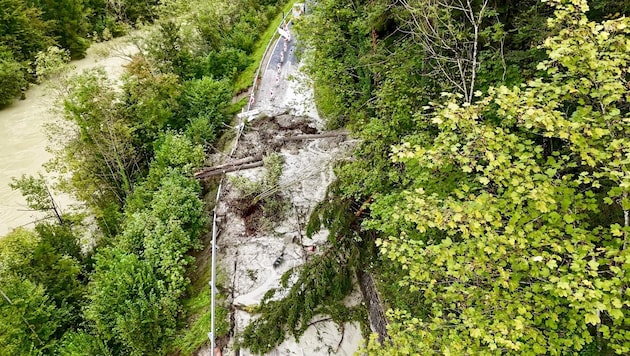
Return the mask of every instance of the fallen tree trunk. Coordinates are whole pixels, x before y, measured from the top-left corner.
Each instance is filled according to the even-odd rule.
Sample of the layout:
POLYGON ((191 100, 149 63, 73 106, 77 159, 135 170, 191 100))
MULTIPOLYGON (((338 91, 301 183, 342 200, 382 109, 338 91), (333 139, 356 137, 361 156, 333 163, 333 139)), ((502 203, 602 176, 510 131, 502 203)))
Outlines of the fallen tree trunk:
POLYGON ((195 174, 195 178, 199 179, 203 179, 215 176, 219 176, 225 173, 255 168, 263 166, 263 162, 261 158, 259 161, 243 164, 236 164, 224 165, 218 168, 212 167, 207 170, 202 171, 195 174))
POLYGON ((257 161, 261 161, 262 157, 261 155, 255 155, 257 156, 253 156, 247 157, 229 162, 214 166, 210 167, 206 167, 199 171, 200 172, 195 173, 195 177, 209 171, 220 170, 220 169, 229 168, 235 166, 249 163, 257 161))
POLYGON ((319 134, 307 134, 291 136, 284 136, 275 138, 280 141, 294 141, 305 140, 325 138, 344 136, 348 135, 348 130, 339 130, 337 131, 331 131, 319 134))
POLYGON ((378 334, 378 340, 381 344, 388 338, 387 329, 387 323, 384 311, 374 282, 370 274, 362 270, 358 269, 356 273, 362 295, 368 309, 368 316, 371 329, 378 334))

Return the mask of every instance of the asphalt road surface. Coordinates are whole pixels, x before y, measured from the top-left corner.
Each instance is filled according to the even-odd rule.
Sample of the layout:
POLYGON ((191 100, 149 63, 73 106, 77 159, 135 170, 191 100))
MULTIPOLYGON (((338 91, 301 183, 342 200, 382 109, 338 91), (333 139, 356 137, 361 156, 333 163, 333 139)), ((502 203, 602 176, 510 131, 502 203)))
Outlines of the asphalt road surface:
POLYGON ((291 37, 289 41, 285 40, 282 36, 277 40, 273 46, 272 51, 267 64, 264 68, 256 95, 254 104, 251 108, 262 109, 269 109, 282 107, 285 100, 284 96, 287 86, 287 81, 289 77, 297 67, 297 60, 295 54, 295 37, 291 32, 291 37))

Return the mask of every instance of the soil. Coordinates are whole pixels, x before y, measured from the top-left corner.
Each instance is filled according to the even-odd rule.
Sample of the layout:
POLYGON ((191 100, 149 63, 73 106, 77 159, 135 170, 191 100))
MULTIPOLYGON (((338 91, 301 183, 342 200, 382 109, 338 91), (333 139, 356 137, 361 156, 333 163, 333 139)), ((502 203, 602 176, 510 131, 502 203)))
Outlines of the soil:
POLYGON ((237 204, 240 205, 247 206, 243 209, 239 209, 240 214, 244 221, 245 229, 247 236, 252 236, 256 234, 256 232, 262 229, 263 209, 262 205, 260 202, 253 204, 249 204, 249 201, 241 201, 237 204))

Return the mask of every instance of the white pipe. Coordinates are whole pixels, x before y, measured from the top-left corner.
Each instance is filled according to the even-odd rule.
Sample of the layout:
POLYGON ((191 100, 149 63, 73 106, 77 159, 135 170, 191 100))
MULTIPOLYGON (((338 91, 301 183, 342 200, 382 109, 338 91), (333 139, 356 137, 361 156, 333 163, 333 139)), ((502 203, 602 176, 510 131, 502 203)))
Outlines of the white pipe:
POLYGON ((220 195, 221 194, 222 182, 219 185, 217 192, 214 211, 213 216, 213 220, 211 250, 211 294, 211 334, 209 335, 211 340, 211 348, 213 355, 215 348, 215 310, 216 288, 216 236, 217 238, 216 210, 220 195))

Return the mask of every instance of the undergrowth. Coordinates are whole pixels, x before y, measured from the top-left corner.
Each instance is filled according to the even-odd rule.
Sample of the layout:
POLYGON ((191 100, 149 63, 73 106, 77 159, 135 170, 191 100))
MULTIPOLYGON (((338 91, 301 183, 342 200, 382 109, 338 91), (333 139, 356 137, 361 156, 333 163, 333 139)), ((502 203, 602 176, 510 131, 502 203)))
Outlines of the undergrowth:
MULTIPOLYGON (((209 340, 207 335, 211 328, 211 312, 210 308, 211 302, 210 288, 208 284, 199 294, 183 301, 183 307, 186 314, 188 316, 186 328, 180 334, 176 336, 172 344, 172 352, 182 356, 191 355, 202 346, 208 344, 209 340)), ((228 317, 228 309, 224 306, 226 302, 224 295, 216 294, 216 317, 215 326, 217 338, 227 335, 230 328, 228 317)))
POLYGON ((282 195, 282 187, 279 186, 279 180, 282 173, 283 157, 276 153, 271 153, 263 158, 265 172, 261 181, 253 181, 243 176, 231 177, 229 179, 232 184, 239 192, 241 196, 240 201, 240 207, 241 214, 245 220, 247 233, 252 233, 259 229, 268 230, 272 227, 273 223, 280 221, 285 217, 289 207, 287 201, 282 195))

